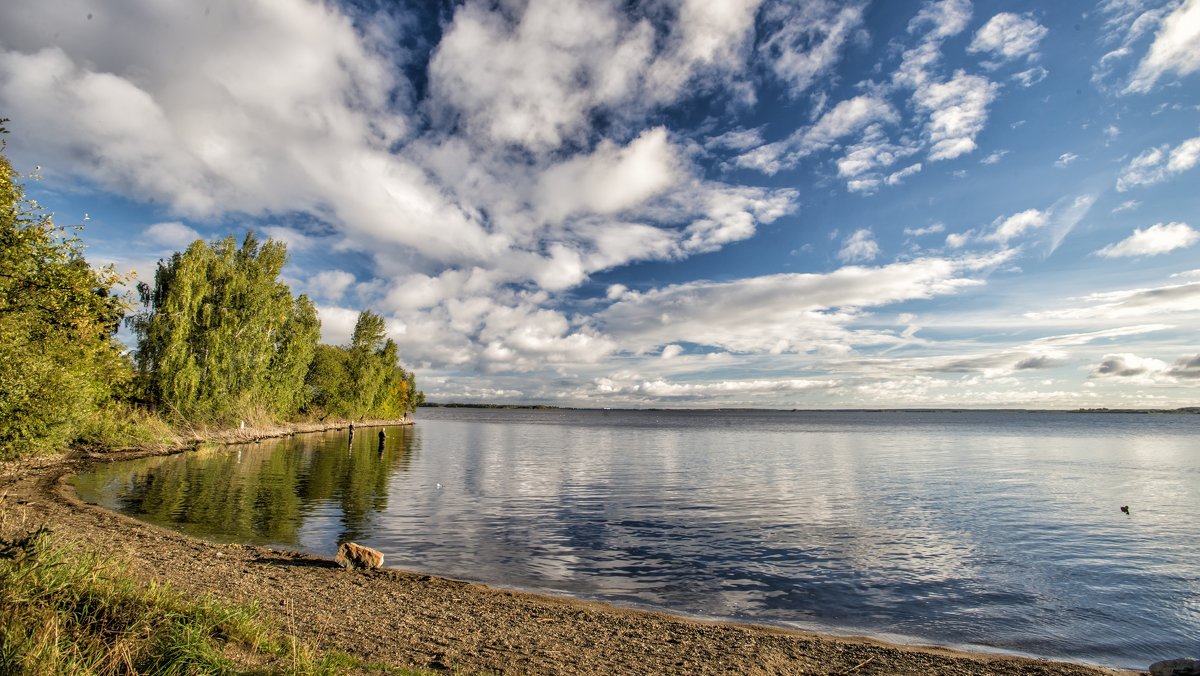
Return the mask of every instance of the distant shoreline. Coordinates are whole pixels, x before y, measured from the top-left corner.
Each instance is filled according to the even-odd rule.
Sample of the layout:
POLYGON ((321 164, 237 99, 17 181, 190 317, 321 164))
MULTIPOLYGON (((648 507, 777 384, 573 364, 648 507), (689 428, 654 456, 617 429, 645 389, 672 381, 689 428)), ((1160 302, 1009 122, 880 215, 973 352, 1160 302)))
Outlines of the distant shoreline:
POLYGON ((1067 409, 1004 408, 964 408, 960 407, 940 408, 923 407, 905 408, 864 408, 798 409, 739 407, 686 408, 649 407, 645 408, 615 407, 579 407, 544 404, 515 404, 448 402, 426 402, 418 408, 473 409, 498 410, 547 410, 580 411, 651 412, 764 412, 795 413, 953 413, 976 412, 1041 413, 1102 413, 1127 414, 1200 414, 1200 406, 1193 406, 1173 408, 1108 408, 1104 407, 1067 409))

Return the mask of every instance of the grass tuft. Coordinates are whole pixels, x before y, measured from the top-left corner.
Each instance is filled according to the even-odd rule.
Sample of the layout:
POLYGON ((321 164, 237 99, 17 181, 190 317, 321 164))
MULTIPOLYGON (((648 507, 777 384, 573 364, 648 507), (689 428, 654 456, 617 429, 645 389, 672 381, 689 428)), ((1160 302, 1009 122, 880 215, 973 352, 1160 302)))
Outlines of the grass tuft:
POLYGON ((166 421, 153 412, 139 406, 114 400, 90 414, 83 422, 73 443, 78 447, 97 449, 153 448, 175 445, 179 442, 179 436, 166 421))
MULTIPOLYGON (((0 674, 31 674, 105 675, 114 674, 232 674, 237 673, 336 674, 377 670, 343 653, 318 651, 277 629, 254 605, 234 605, 212 599, 188 600, 163 584, 143 584, 121 571, 117 563, 91 552, 59 544, 44 526, 12 540, 0 540, 0 674)), ((388 673, 418 673, 403 669, 384 669, 388 673)))

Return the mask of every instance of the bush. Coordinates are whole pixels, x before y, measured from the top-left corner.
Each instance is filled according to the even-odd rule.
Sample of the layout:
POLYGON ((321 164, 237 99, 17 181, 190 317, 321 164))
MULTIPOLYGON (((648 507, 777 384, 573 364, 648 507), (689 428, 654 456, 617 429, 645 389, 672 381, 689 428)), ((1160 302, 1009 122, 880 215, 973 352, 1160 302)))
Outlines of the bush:
POLYGON ((8 160, 0 154, 0 459, 60 449, 76 435, 82 423, 132 375, 129 365, 121 355, 121 346, 112 340, 126 304, 112 292, 122 278, 110 268, 97 270, 89 267, 82 255, 82 242, 71 232, 55 225, 37 204, 25 198, 24 190, 8 160))

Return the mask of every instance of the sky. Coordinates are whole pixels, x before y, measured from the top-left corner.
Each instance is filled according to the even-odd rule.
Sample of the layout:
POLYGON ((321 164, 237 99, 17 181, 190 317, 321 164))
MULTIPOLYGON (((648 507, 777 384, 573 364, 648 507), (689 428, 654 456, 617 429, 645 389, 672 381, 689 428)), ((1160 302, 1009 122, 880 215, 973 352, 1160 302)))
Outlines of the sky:
POLYGON ((1200 0, 997 1, 975 0, 513 0, 450 2, 262 0, 13 0, 0 5, 0 117, 10 118, 7 156, 31 178, 27 190, 64 225, 82 224, 88 257, 152 281, 156 262, 196 240, 255 232, 289 243, 285 282, 316 301, 326 342, 345 343, 360 309, 379 311, 430 402, 536 403, 594 407, 989 408, 1174 407, 1200 402, 1200 0))

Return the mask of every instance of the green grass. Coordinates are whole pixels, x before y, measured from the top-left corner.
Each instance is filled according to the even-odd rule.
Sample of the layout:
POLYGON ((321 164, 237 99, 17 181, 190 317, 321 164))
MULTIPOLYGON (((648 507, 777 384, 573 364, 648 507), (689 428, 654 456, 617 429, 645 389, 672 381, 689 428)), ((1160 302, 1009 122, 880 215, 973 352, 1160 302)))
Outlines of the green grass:
POLYGON ((179 439, 177 432, 158 415, 142 407, 128 403, 114 400, 88 415, 77 432, 73 445, 89 449, 102 450, 163 446, 175 444, 179 439))
POLYGON ((364 663, 343 653, 316 651, 277 627, 253 605, 234 605, 212 599, 188 600, 164 585, 142 583, 121 571, 120 564, 87 551, 59 543, 45 527, 11 540, 0 539, 0 674, 99 674, 338 674, 354 672, 417 674, 422 672, 364 663))

